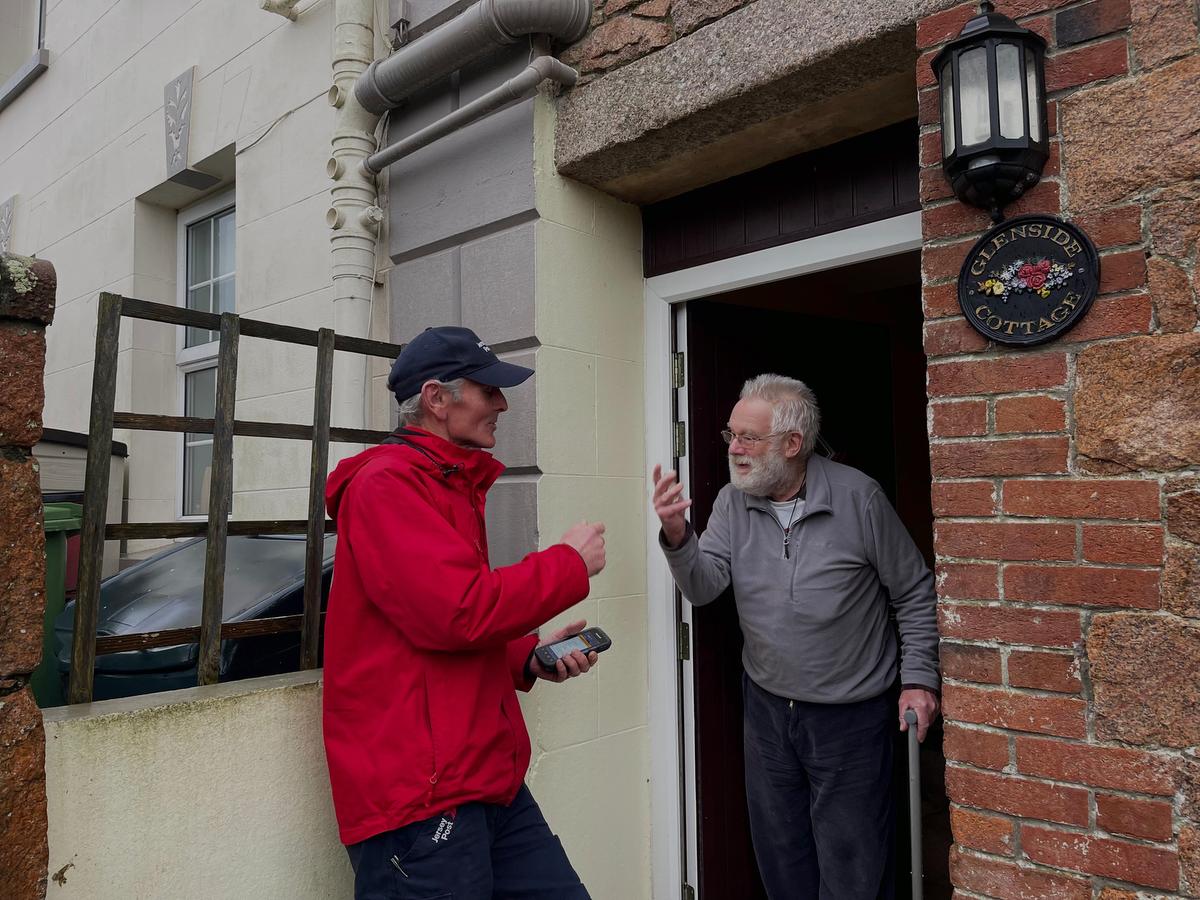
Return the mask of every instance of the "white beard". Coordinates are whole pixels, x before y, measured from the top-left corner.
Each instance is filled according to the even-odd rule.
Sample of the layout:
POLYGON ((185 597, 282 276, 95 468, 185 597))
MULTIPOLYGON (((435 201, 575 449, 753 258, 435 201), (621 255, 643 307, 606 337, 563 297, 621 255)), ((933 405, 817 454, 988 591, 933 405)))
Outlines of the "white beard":
POLYGON ((735 487, 752 496, 768 497, 786 489, 793 478, 793 472, 788 458, 780 452, 772 451, 758 458, 745 455, 729 454, 729 463, 731 482, 735 487), (743 474, 736 469, 735 463, 745 463, 750 465, 750 470, 743 474))

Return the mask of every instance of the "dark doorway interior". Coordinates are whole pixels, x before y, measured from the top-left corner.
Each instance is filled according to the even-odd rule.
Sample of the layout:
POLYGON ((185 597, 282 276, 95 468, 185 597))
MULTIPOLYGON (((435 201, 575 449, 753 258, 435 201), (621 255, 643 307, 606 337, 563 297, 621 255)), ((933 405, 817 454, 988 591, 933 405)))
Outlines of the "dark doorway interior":
MULTIPOLYGON (((932 566, 932 519, 925 405, 925 359, 922 349, 919 254, 911 253, 733 292, 688 304, 687 317, 690 475, 694 522, 702 530, 719 490, 728 480, 725 446, 718 436, 745 378, 768 371, 800 378, 814 390, 822 409, 822 434, 837 460, 864 470, 881 484, 932 566)), ((764 897, 751 848, 743 782, 742 717, 740 684, 742 640, 731 591, 716 602, 694 611, 693 644, 695 695, 700 896, 705 900, 747 900, 764 897)), ((950 842, 940 726, 928 738, 922 750, 926 898, 951 896, 947 867, 950 842)), ((910 897, 905 746, 897 734, 895 788, 897 803, 896 897, 910 897)))

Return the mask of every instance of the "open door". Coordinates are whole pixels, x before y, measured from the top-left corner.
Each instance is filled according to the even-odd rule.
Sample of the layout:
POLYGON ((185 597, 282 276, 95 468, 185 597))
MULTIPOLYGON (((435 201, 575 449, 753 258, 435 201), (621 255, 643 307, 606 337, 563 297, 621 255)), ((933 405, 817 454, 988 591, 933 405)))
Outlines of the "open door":
MULTIPOLYGON (((725 446, 719 436, 745 379, 767 371, 799 378, 814 390, 822 411, 822 435, 836 459, 864 471, 879 482, 932 566, 932 522, 918 254, 907 254, 778 282, 687 303, 688 451, 693 522, 702 531, 718 491, 729 480, 725 446)), ((742 639, 731 591, 714 603, 692 611, 699 895, 702 900, 753 900, 764 897, 751 845, 743 777, 742 716, 740 684, 742 639)), ((938 727, 924 744, 926 883, 927 898, 950 897, 948 873, 949 827, 942 773, 941 732, 938 727)), ((897 837, 896 872, 897 897, 909 896, 904 748, 897 731, 897 837)))

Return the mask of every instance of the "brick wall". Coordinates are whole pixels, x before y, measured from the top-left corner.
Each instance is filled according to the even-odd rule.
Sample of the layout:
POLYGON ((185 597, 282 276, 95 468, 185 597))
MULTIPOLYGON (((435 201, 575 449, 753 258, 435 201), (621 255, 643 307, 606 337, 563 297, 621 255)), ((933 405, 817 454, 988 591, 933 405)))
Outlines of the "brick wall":
POLYGON ((53 318, 56 283, 54 268, 47 262, 0 253, 0 510, 0 680, 0 883, 5 897, 21 900, 45 897, 47 868, 47 825, 44 760, 45 746, 41 715, 28 686, 29 676, 41 660, 45 585, 44 538, 39 477, 30 449, 41 438, 44 395, 45 327, 53 318))
POLYGON ((1096 898, 1200 896, 1200 399, 1200 334, 1197 330, 1200 223, 1200 51, 1195 0, 1008 0, 997 9, 1046 37, 1051 153, 1043 181, 1006 213, 1049 212, 1081 223, 1101 252, 1101 293, 1087 316, 1061 339, 1031 351, 989 345, 959 315, 954 283, 966 251, 990 224, 984 213, 954 201, 939 164, 938 93, 928 62, 977 10, 967 3, 919 20, 917 78, 921 133, 924 306, 945 693, 947 777, 955 840, 951 863, 957 897, 1096 898))
POLYGON ((589 34, 562 54, 562 60, 578 69, 584 82, 642 57, 747 4, 753 0, 594 0, 594 9, 589 34))

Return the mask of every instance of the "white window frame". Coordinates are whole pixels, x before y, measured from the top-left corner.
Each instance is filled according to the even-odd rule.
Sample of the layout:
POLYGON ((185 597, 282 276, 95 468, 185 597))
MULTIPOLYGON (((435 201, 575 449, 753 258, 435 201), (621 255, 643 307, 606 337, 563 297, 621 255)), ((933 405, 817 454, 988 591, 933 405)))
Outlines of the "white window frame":
MULTIPOLYGON (((176 300, 178 307, 187 308, 188 279, 188 261, 187 238, 189 226, 230 209, 235 209, 235 260, 236 256, 236 219, 235 192, 231 189, 205 199, 179 212, 177 219, 176 276, 176 300)), ((186 409, 186 375, 216 366, 219 344, 217 340, 186 348, 187 327, 176 327, 177 408, 182 416, 186 409)), ((174 499, 175 518, 180 521, 206 521, 207 515, 185 515, 185 434, 181 433, 177 437, 174 499)), ((234 304, 237 308, 237 267, 235 263, 234 274, 235 281, 234 304)))

